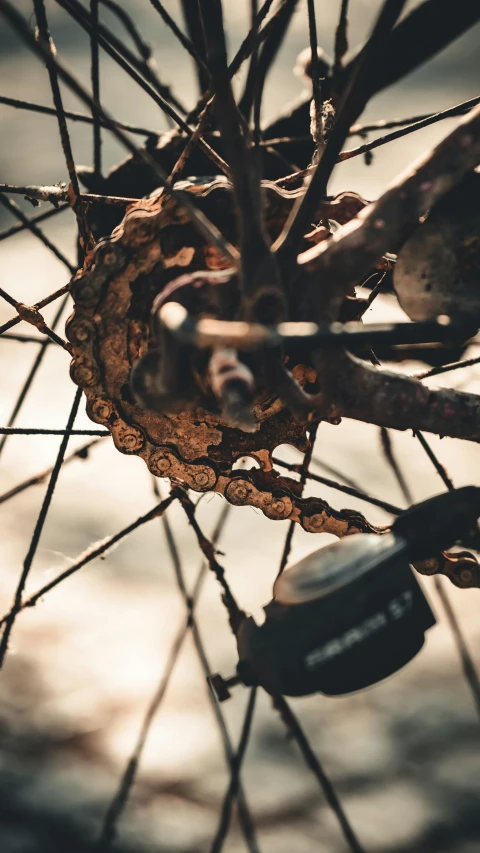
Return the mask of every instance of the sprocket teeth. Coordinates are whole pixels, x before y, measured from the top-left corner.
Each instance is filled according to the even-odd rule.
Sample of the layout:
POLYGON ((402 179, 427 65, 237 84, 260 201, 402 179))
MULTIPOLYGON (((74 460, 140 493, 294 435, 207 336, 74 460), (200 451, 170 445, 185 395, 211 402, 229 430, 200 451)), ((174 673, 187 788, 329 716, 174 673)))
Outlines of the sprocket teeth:
MULTIPOLYGON (((308 443, 305 426, 295 422, 278 399, 256 400, 253 408, 259 426, 255 433, 242 433, 225 425, 217 413, 206 410, 158 413, 144 409, 134 402, 128 383, 133 363, 148 350, 149 320, 152 303, 165 284, 187 272, 225 268, 225 259, 213 248, 203 243, 193 231, 184 213, 172 198, 162 192, 131 207, 110 238, 102 239, 89 256, 85 268, 75 276, 72 287, 75 309, 67 324, 66 335, 72 347, 71 377, 86 392, 88 417, 109 429, 116 447, 123 455, 140 455, 153 475, 179 481, 197 492, 216 491, 234 505, 258 507, 267 518, 277 520, 291 519, 301 523, 306 530, 328 532, 340 535, 351 532, 376 530, 360 514, 334 511, 321 499, 298 497, 298 482, 285 477, 280 478, 271 463, 271 454, 280 444, 290 444, 305 452, 308 443), (233 471, 234 462, 243 455, 255 457, 262 469, 233 471)), ((207 184, 190 183, 184 189, 194 193, 199 203, 208 198, 209 216, 214 202, 218 198, 220 215, 233 223, 231 190, 225 181, 214 180, 207 184)), ((267 221, 273 233, 284 223, 296 196, 266 181, 268 205, 267 221)), ((226 235, 234 243, 234 233, 226 235)))

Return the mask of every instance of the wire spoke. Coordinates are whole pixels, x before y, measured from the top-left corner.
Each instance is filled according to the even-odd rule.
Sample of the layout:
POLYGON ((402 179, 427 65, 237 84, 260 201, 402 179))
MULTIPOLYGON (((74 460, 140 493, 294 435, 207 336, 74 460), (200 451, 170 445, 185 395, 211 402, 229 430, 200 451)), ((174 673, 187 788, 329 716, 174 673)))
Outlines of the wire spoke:
POLYGON ((246 319, 256 317, 256 306, 263 300, 268 303, 271 319, 283 317, 284 309, 284 299, 280 289, 279 275, 265 234, 259 169, 250 134, 234 98, 229 75, 222 7, 216 0, 209 0, 201 5, 206 34, 207 54, 212 76, 212 87, 215 93, 215 118, 220 130, 231 172, 237 211, 241 273, 240 278, 243 295, 242 312, 246 319))
POLYGON ((261 30, 260 26, 269 12, 274 0, 265 0, 257 15, 254 25, 249 32, 240 46, 234 58, 228 67, 230 79, 236 75, 244 61, 249 58, 254 50, 259 47, 278 26, 278 21, 284 14, 285 8, 291 4, 292 0, 283 0, 276 11, 261 30))
POLYGON ((434 124, 445 119, 461 115, 468 111, 480 102, 480 97, 475 97, 466 102, 433 115, 428 116, 406 127, 395 131, 380 138, 364 144, 356 148, 343 151, 338 155, 337 162, 342 162, 370 151, 424 128, 434 124))
POLYGON ((246 752, 250 737, 257 693, 257 688, 251 687, 250 692, 238 747, 231 764, 231 773, 229 785, 225 794, 220 815, 219 824, 213 841, 210 849, 210 853, 221 853, 230 826, 233 802, 238 795, 240 783, 240 772, 246 752))
MULTIPOLYGON (((170 87, 161 82, 158 76, 158 69, 156 61, 153 57, 151 48, 143 39, 133 20, 119 4, 113 0, 98 0, 107 8, 114 13, 121 22, 131 37, 138 51, 142 61, 144 74, 156 87, 160 94, 176 108, 181 114, 186 115, 187 111, 183 104, 173 95, 170 87)), ((169 118, 172 125, 172 120, 169 118)))
MULTIPOLYGON (((162 673, 161 679, 144 716, 138 738, 133 751, 122 775, 118 789, 107 810, 102 826, 97 848, 102 851, 108 851, 115 840, 119 821, 126 806, 130 792, 136 777, 141 756, 146 743, 150 728, 163 700, 181 650, 189 629, 189 616, 177 633, 171 647, 167 663, 162 673)), ((198 577, 192 596, 193 600, 197 600, 204 576, 198 577)))
POLYGON ((408 507, 414 502, 412 495, 402 471, 394 453, 389 431, 385 427, 381 427, 380 430, 381 443, 384 456, 393 472, 408 507))
MULTIPOLYGON (((257 77, 259 54, 258 46, 255 47, 251 54, 247 78, 247 86, 249 78, 252 80, 251 87, 251 101, 253 104, 253 138, 254 144, 257 148, 261 140, 261 84, 257 77)), ((250 0, 250 28, 255 30, 255 40, 258 40, 258 28, 257 24, 258 8, 258 0, 250 0)), ((248 125, 249 122, 249 113, 246 116, 241 102, 238 102, 238 108, 244 116, 248 125)))
POLYGON ((239 626, 245 617, 245 613, 239 607, 231 590, 225 575, 225 571, 216 558, 214 544, 209 541, 200 528, 195 515, 195 505, 191 500, 185 490, 181 489, 179 492, 179 499, 181 504, 197 538, 198 544, 208 563, 210 569, 213 573, 222 589, 222 601, 228 613, 230 626, 235 635, 239 626))
MULTIPOLYGON (((467 646, 461 627, 457 620, 448 594, 440 578, 435 574, 434 579, 434 586, 443 604, 448 624, 458 653, 462 664, 462 668, 475 704, 477 712, 480 718, 480 679, 467 646)), ((414 431, 415 436, 448 490, 453 491, 455 487, 450 477, 423 435, 420 431, 414 431)), ((386 457, 408 502, 411 502, 411 496, 400 466, 395 459, 387 432, 386 440, 382 430, 382 438, 386 457)))
POLYGON ((336 816, 342 830, 344 837, 353 853, 364 853, 364 849, 357 838, 355 833, 348 820, 334 787, 316 756, 300 723, 284 697, 275 697, 274 706, 279 713, 290 735, 296 742, 308 767, 314 774, 324 794, 328 804, 336 816))
MULTIPOLYGON (((296 741, 300 748, 304 759, 317 778, 329 804, 335 813, 345 837, 352 850, 358 853, 362 850, 343 810, 333 785, 326 774, 310 745, 307 737, 300 723, 293 713, 284 697, 278 696, 273 698, 273 706, 278 712, 289 733, 296 741)), ((301 463, 297 468, 300 474, 301 494, 308 479, 317 479, 309 471, 318 428, 318 423, 311 428, 309 439, 310 445, 301 463)), ((285 569, 291 549, 296 523, 291 520, 287 533, 277 574, 277 579, 285 569)))
POLYGON ((413 124, 429 119, 441 120, 436 117, 440 116, 444 119, 460 116, 467 112, 478 103, 478 99, 474 98, 461 103, 455 107, 433 113, 428 113, 406 118, 386 120, 381 120, 368 124, 363 125, 359 124, 353 125, 350 129, 349 136, 358 135, 362 135, 380 130, 386 130, 413 124))
POLYGON ((90 39, 91 71, 92 94, 96 109, 92 117, 93 123, 93 163, 94 173, 100 177, 102 173, 102 163, 101 148, 102 144, 101 135, 101 126, 98 113, 98 109, 100 105, 100 69, 99 52, 98 33, 99 11, 99 0, 90 0, 90 13, 92 24, 92 29, 90 39))
POLYGON ((2 232, 0 232, 0 242, 20 233, 25 230, 30 229, 30 225, 36 225, 40 222, 44 221, 61 212, 69 208, 69 204, 62 204, 57 207, 53 207, 34 216, 25 223, 21 222, 6 229, 2 232))
POLYGON ((14 217, 18 219, 22 226, 30 231, 37 239, 41 241, 46 248, 59 260, 63 263, 72 274, 76 271, 76 266, 72 264, 60 250, 49 239, 38 227, 36 223, 28 218, 17 204, 13 200, 8 198, 0 192, 0 202, 14 217))
MULTIPOLYGON (((28 489, 44 482, 53 470, 53 466, 43 470, 39 473, 28 478, 0 495, 0 504, 5 502, 22 493, 28 489)), ((63 462, 64 466, 77 459, 83 460, 87 458, 91 449, 100 442, 99 438, 89 442, 65 458, 63 462)), ((75 435, 76 431, 72 430, 69 435, 75 435)))
MULTIPOLYGON (((22 100, 0 96, 0 103, 17 109, 39 113, 54 117, 58 116, 54 108, 22 100)), ((65 118, 74 121, 93 125, 97 122, 102 127, 108 128, 108 124, 101 119, 98 115, 92 116, 86 114, 68 110, 64 110, 65 118)), ((148 137, 154 139, 158 138, 158 132, 145 128, 119 121, 115 121, 116 126, 131 133, 148 137)))
MULTIPOLYGON (((98 43, 160 107, 189 137, 193 134, 193 129, 170 103, 164 97, 153 84, 151 78, 145 80, 139 71, 132 67, 130 57, 128 61, 124 58, 126 51, 124 46, 102 25, 98 23, 97 30, 98 43)), ((77 0, 55 0, 59 5, 72 15, 82 28, 88 33, 92 33, 92 27, 90 19, 85 10, 77 0)), ((228 166, 203 138, 198 138, 198 145, 220 171, 229 174, 228 166)), ((101 114, 101 108, 96 105, 96 114, 101 114)))
POLYGON ((63 436, 39 515, 33 533, 29 548, 23 565, 23 569, 16 589, 12 608, 4 621, 4 628, 0 643, 0 669, 3 665, 8 648, 10 635, 17 615, 22 608, 22 599, 26 584, 40 539, 65 455, 71 432, 78 410, 82 394, 81 389, 77 389, 67 423, 65 435, 63 436))
MULTIPOLYGON (((395 120, 391 122, 382 121, 368 125, 353 125, 346 136, 357 135, 363 136, 369 132, 384 128, 401 126, 401 129, 369 142, 363 144, 355 148, 342 151, 338 154, 336 161, 337 164, 361 155, 417 131, 443 120, 460 116, 466 113, 480 102, 480 97, 476 97, 438 113, 424 115, 413 119, 395 120)), ((263 140, 260 145, 270 145, 289 144, 293 142, 305 142, 311 137, 300 136, 298 137, 282 137, 263 140)), ((301 171, 301 175, 306 177, 314 173, 314 169, 311 167, 301 171)))
MULTIPOLYGON (((353 486, 346 485, 314 473, 308 472, 307 477, 311 480, 318 482, 330 488, 334 489, 383 509, 387 512, 397 516, 402 510, 402 509, 390 503, 374 497, 360 490, 353 486)), ((272 457, 273 463, 293 472, 299 472, 300 466, 287 462, 276 457, 272 457)), ((317 460, 311 460, 315 463, 317 460)))
POLYGON ((310 50, 311 56, 311 71, 313 102, 314 116, 314 141, 317 148, 322 142, 322 133, 321 129, 322 121, 321 113, 322 103, 322 96, 319 65, 317 31, 315 9, 315 4, 314 0, 307 0, 310 50))
POLYGON ((454 363, 433 368, 423 373, 415 374, 414 378, 419 379, 425 379, 434 376, 443 374, 452 371, 476 365, 480 363, 480 357, 477 357, 454 363))
POLYGON ((258 62, 250 65, 245 86, 244 92, 239 102, 239 109, 248 121, 250 117, 252 106, 255 106, 255 124, 259 125, 261 102, 266 79, 283 41, 295 10, 298 0, 284 0, 263 30, 259 33, 259 19, 258 12, 251 26, 251 54, 253 58, 263 40, 263 45, 258 57, 258 62))
MULTIPOLYGON (((237 769, 237 783, 231 799, 237 798, 240 823, 249 850, 254 853, 258 850, 255 837, 255 833, 252 819, 244 791, 238 778, 240 768, 235 766, 235 757, 232 744, 221 708, 213 690, 208 687, 208 693, 209 699, 218 725, 227 763, 232 776, 237 769)), ((188 595, 178 548, 166 513, 161 517, 178 587, 184 599, 190 618, 190 626, 197 654, 207 681, 212 672, 200 634, 198 624, 194 614, 194 604, 188 595)), ((217 525, 211 540, 213 547, 217 546, 226 521, 232 509, 231 504, 225 504, 221 511, 217 525)), ((154 489, 159 490, 154 480, 154 489)))
MULTIPOLYGON (((301 484, 300 498, 303 494, 305 485, 308 479, 314 479, 309 471, 317 433, 319 424, 315 424, 310 430, 309 441, 309 446, 305 454, 301 463, 297 469, 300 476, 300 486, 301 484)), ((277 578, 282 574, 286 566, 290 553, 296 526, 296 521, 290 521, 279 566, 277 573, 277 578)), ((282 465, 282 462, 276 464, 282 465)))
POLYGON ((477 713, 480 719, 480 678, 467 645, 465 637, 452 605, 451 600, 441 578, 435 575, 433 579, 435 588, 444 608, 446 616, 462 666, 463 673, 470 689, 477 713))
POLYGON ((210 114, 210 109, 214 100, 214 96, 207 102, 200 114, 198 123, 193 133, 186 143, 185 147, 178 158, 174 166, 168 179, 171 184, 178 180, 183 170, 185 165, 196 145, 198 140, 201 138, 210 114))
MULTIPOLYGON (((214 574, 223 591, 222 600, 228 613, 230 626, 234 636, 247 615, 240 609, 233 595, 226 579, 224 569, 218 562, 215 555, 215 542, 208 540, 199 527, 195 514, 195 506, 185 491, 181 491, 180 496, 180 501, 197 538, 198 544, 206 559, 210 569, 214 574)), ((231 756, 230 768, 231 774, 228 788, 225 796, 218 830, 211 849, 211 853, 219 853, 227 834, 230 821, 233 801, 239 794, 239 777, 241 765, 248 741, 253 720, 255 696, 255 690, 251 694, 242 730, 241 741, 236 756, 231 756)), ((255 843, 252 839, 252 826, 248 812, 242 811, 242 799, 239 803, 244 829, 252 851, 256 849, 255 843)))
MULTIPOLYGON (((473 699, 477 713, 480 719, 480 678, 467 645, 463 631, 458 621, 449 596, 440 577, 434 575, 434 585, 444 608, 448 624, 459 656, 462 664, 462 669, 473 699)), ((449 491, 453 491, 455 487, 451 479, 421 432, 416 432, 415 436, 419 441, 425 452, 449 491)))
MULTIPOLYGON (((273 0, 265 0, 255 19, 254 24, 245 38, 228 68, 229 79, 231 80, 239 70, 241 66, 259 46, 274 26, 276 19, 286 2, 291 0, 282 0, 282 5, 260 32, 259 27, 270 10, 273 0)), ((199 113, 197 125, 184 150, 175 164, 169 179, 172 183, 174 178, 178 178, 192 150, 195 143, 202 135, 215 100, 215 95, 209 91, 204 92, 192 113, 194 116, 199 113)))
POLYGON ((116 534, 104 540, 101 544, 96 544, 82 554, 80 558, 65 570, 18 605, 18 609, 9 611, 0 621, 0 626, 5 625, 12 616, 12 612, 16 614, 29 607, 33 607, 42 597, 93 560, 100 556, 124 538, 144 524, 160 516, 170 505, 176 496, 173 491, 170 495, 146 514, 140 517, 116 534))
POLYGON ((428 457, 448 490, 454 490, 454 486, 452 481, 445 469, 421 432, 417 431, 415 435, 422 447, 428 457))
POLYGON ((66 118, 64 112, 63 103, 55 59, 56 49, 49 30, 44 0, 33 0, 38 33, 38 40, 44 53, 54 105, 56 110, 60 137, 70 181, 70 185, 73 197, 72 208, 76 214, 80 240, 84 253, 93 246, 93 240, 80 199, 80 188, 66 118))
POLYGON ((361 490, 356 481, 355 481, 348 475, 334 467, 328 464, 323 460, 321 460, 317 457, 312 457, 312 464, 316 465, 331 475, 342 480, 344 484, 348 485, 357 490, 363 494, 367 494, 361 490))
MULTIPOLYGON (((117 827, 136 777, 142 753, 145 746, 150 728, 163 700, 188 631, 191 630, 197 652, 206 676, 211 672, 198 629, 194 613, 208 569, 208 562, 202 562, 193 586, 192 593, 188 594, 178 552, 166 514, 162 518, 168 546, 179 588, 185 602, 187 610, 186 620, 180 627, 171 646, 169 657, 157 688, 145 714, 135 746, 124 771, 117 791, 108 808, 101 831, 99 844, 100 850, 108 850, 117 835, 117 827)), ((239 808, 243 831, 252 853, 257 850, 252 822, 243 792, 241 787, 238 792, 239 808)), ((234 753, 224 719, 213 693, 209 689, 209 696, 219 726, 228 765, 232 766, 234 753)), ((218 543, 231 510, 230 505, 224 504, 213 533, 211 542, 212 548, 218 543)))
MULTIPOLYGON (((54 429, 30 428, 18 428, 0 427, 0 434, 9 435, 65 435, 68 430, 54 429)), ((109 431, 99 430, 70 430, 69 435, 84 435, 106 437, 110 435, 109 431)))
MULTIPOLYGON (((59 323, 69 299, 69 294, 66 293, 54 317, 51 331, 44 323, 38 328, 49 336, 42 341, 29 373, 21 389, 10 416, 7 425, 7 430, 0 441, 0 455, 5 447, 9 433, 8 430, 12 428, 21 409, 47 351, 48 344, 48 340, 51 339, 57 342, 62 340, 55 335, 54 330, 59 323)), ((19 311, 19 318, 22 319, 22 315, 19 311)))
POLYGON ((293 207, 281 234, 273 246, 282 259, 295 260, 298 246, 310 221, 312 209, 318 199, 326 190, 327 184, 351 126, 361 113, 369 99, 372 87, 372 71, 375 63, 381 58, 385 45, 386 38, 392 29, 405 4, 405 0, 385 0, 370 37, 362 51, 350 77, 350 81, 337 112, 334 126, 330 134, 326 145, 304 194, 293 207))
MULTIPOLYGON (((42 338, 38 336, 32 336, 24 335, 13 333, 4 333, 0 338, 0 343, 7 341, 25 343, 33 343, 37 344, 42 343, 42 338)), ((46 344, 51 344, 55 343, 50 337, 46 344)))
MULTIPOLYGON (((57 299, 70 292, 70 285, 69 283, 37 303, 33 306, 31 306, 33 310, 38 310, 46 306, 57 299)), ((7 331, 22 321, 23 318, 19 315, 8 321, 0 327, 0 335, 7 331)))
MULTIPOLYGON (((206 52, 205 37, 201 15, 199 0, 181 0, 181 4, 184 22, 186 27, 189 39, 204 62, 206 59, 206 52)), ((209 75, 208 71, 204 71, 198 64, 194 58, 193 61, 198 83, 199 93, 200 97, 208 90, 209 84, 209 75)))
POLYGON ((203 73, 208 80, 211 75, 204 59, 200 54, 191 40, 185 36, 176 23, 166 10, 160 0, 150 0, 151 5, 159 13, 167 27, 170 29, 178 40, 191 56, 198 67, 203 73))
MULTIPOLYGON (((127 150, 150 168, 161 184, 180 204, 187 212, 202 235, 209 241, 215 245, 226 258, 233 263, 237 262, 238 252, 222 236, 219 231, 207 218, 194 203, 187 193, 183 193, 176 190, 169 184, 167 174, 146 150, 137 148, 124 131, 115 126, 114 121, 101 106, 97 111, 108 124, 108 128, 127 150)), ((23 17, 17 11, 9 0, 0 0, 0 11, 33 52, 42 57, 50 56, 43 45, 36 41, 23 17)), ((55 64, 59 76, 69 87, 93 112, 96 108, 94 101, 83 86, 57 57, 55 64)))
POLYGON ((54 330, 47 326, 42 315, 30 306, 28 306, 10 297, 4 289, 0 287, 0 296, 4 299, 16 309, 20 318, 28 322, 35 327, 43 334, 49 338, 49 341, 38 338, 31 338, 29 339, 41 344, 54 343, 69 352, 71 351, 66 341, 56 334, 54 330))
POLYGON ((340 72, 343 66, 343 59, 348 50, 348 39, 347 35, 348 23, 348 14, 349 0, 342 0, 339 20, 335 34, 334 54, 333 77, 334 88, 340 72))
MULTIPOLYGON (((119 65, 140 85, 147 84, 145 89, 153 98, 155 94, 160 98, 159 105, 167 112, 175 111, 185 112, 184 108, 172 95, 170 88, 166 86, 158 79, 155 63, 145 61, 145 52, 149 52, 150 48, 142 43, 142 48, 140 52, 140 59, 106 25, 98 21, 96 29, 99 44, 112 58, 119 65)), ((76 0, 55 0, 68 14, 72 16, 85 31, 90 34, 92 30, 92 20, 90 15, 83 5, 76 0)), ((124 26, 129 21, 130 35, 136 30, 134 23, 119 5, 112 2, 105 4, 105 0, 99 0, 106 5, 110 5, 110 9, 118 16, 122 16, 122 22, 124 26)), ((175 116, 169 115, 174 120, 175 116)))
MULTIPOLYGON (((2 183, 0 186, 0 192, 4 192, 24 195, 29 199, 35 199, 39 201, 46 201, 57 204, 68 200, 71 207, 71 198, 65 185, 55 186, 42 186, 30 185, 20 186, 2 183)), ((81 193, 78 199, 82 202, 90 204, 96 204, 119 205, 124 206, 139 201, 139 197, 123 197, 86 193, 81 193)))

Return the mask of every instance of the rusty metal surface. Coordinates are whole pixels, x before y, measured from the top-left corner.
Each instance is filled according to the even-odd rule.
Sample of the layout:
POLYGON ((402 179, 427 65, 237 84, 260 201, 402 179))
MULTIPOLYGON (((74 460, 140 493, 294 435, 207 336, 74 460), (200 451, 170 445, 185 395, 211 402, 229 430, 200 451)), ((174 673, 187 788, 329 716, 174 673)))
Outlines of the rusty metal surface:
MULTIPOLYGON (((259 393, 252 407, 257 426, 255 432, 243 432, 224 423, 209 389, 204 387, 197 408, 184 411, 157 412, 138 406, 131 393, 129 379, 133 364, 159 343, 151 331, 150 314, 154 301, 174 293, 176 299, 183 281, 194 280, 198 312, 204 290, 210 307, 212 303, 212 272, 228 268, 228 264, 218 251, 204 242, 173 199, 161 192, 130 207, 122 223, 87 256, 84 268, 75 276, 72 293, 76 307, 66 326, 72 350, 71 378, 86 392, 88 417, 109 429, 117 449, 124 454, 141 456, 154 476, 178 480, 197 492, 216 491, 234 506, 256 506, 269 520, 294 520, 310 533, 328 532, 340 537, 361 532, 383 532, 384 528, 373 527, 361 513, 347 509, 335 510, 320 498, 302 498, 299 481, 280 474, 273 467, 272 454, 281 444, 289 444, 304 452, 309 448, 307 425, 296 421, 278 398, 259 393), (236 462, 247 455, 260 466, 249 470, 233 469, 236 462), (191 273, 204 271, 195 280, 191 273)), ((181 187, 195 195, 205 212, 234 244, 236 238, 231 189, 226 179, 216 179, 206 184, 183 182, 181 187)), ((458 587, 480 586, 478 563, 472 554, 444 554, 414 566, 421 574, 444 574, 458 587)), ((264 182, 267 226, 271 240, 279 233, 299 192, 284 190, 276 183, 264 182)), ((332 218, 343 223, 355 216, 367 203, 354 193, 343 193, 334 200, 319 205, 318 220, 332 218)), ((312 380, 312 366, 299 364, 292 367, 296 379, 302 384, 312 380)), ((228 283, 227 299, 235 301, 234 284, 228 283)))
POLYGON ((436 574, 443 574, 450 580, 452 584, 462 589, 473 588, 480 588, 480 567, 477 559, 470 551, 459 551, 457 552, 441 552, 440 555, 414 564, 414 568, 420 573, 428 576, 436 574))
MULTIPOLYGON (((304 452, 309 448, 306 426, 295 421, 278 399, 259 395, 253 408, 258 427, 254 433, 245 433, 225 425, 207 393, 196 410, 170 413, 149 412, 135 403, 128 384, 131 368, 153 345, 149 319, 153 301, 169 282, 188 272, 225 269, 227 264, 215 247, 207 246, 172 199, 160 192, 130 208, 121 224, 88 255, 84 268, 75 276, 72 289, 75 309, 67 324, 67 335, 72 347, 71 379, 85 391, 88 417, 109 429, 116 447, 121 453, 140 455, 154 475, 180 480, 196 491, 216 491, 236 506, 256 506, 270 519, 293 519, 310 532, 327 532, 342 536, 353 533, 378 531, 360 513, 349 510, 335 510, 319 498, 301 499, 299 482, 274 471, 270 454, 281 444, 289 444, 304 452), (243 456, 251 456, 261 467, 249 470, 233 470, 234 463, 243 456)), ((225 180, 217 179, 206 184, 183 183, 181 187, 195 195, 210 219, 221 223, 223 233, 234 243, 235 225, 230 185, 225 180)), ((270 182, 265 182, 266 219, 272 240, 279 232, 299 191, 287 191, 270 182)), ((354 193, 343 193, 338 199, 319 205, 318 218, 350 219, 367 203, 354 193)), ((299 382, 308 377, 309 368, 299 365, 295 369, 299 382)))

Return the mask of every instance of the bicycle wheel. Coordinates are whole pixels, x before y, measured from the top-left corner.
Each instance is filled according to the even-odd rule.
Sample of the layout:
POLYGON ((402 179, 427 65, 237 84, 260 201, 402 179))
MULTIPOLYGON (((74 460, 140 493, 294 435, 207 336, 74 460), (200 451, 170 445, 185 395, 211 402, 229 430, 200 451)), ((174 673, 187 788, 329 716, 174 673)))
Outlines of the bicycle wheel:
MULTIPOLYGON (((290 698, 252 683, 228 687, 238 660, 236 637, 248 613, 261 625, 277 574, 312 551, 347 534, 384 533, 401 509, 439 491, 476 483, 478 429, 476 295, 465 270, 476 269, 476 79, 473 53, 480 14, 466 1, 417 3, 403 18, 403 2, 322 5, 311 2, 182 3, 57 0, 16 3, 0 0, 3 79, 4 164, 0 339, 4 367, 2 395, 3 633, 0 645, 3 685, 2 850, 311 851, 474 851, 478 845, 478 719, 480 687, 471 653, 477 637, 475 602, 479 583, 475 552, 418 563, 416 575, 438 619, 422 652, 388 680, 351 695, 290 698), (462 285, 451 299, 438 262, 427 292, 398 272, 410 252, 422 282, 426 261, 414 241, 430 227, 454 230, 461 219, 462 285), (419 168, 422 200, 388 209, 384 185, 432 146, 419 168), (452 332, 431 321, 435 312, 450 314, 452 332), (293 108, 280 109, 305 86, 293 108), (332 44, 332 60, 317 47, 332 44), (445 168, 445 150, 457 169, 445 168), (347 40, 358 50, 349 60, 347 40)), ((408 175, 396 192, 410 192, 408 175)))

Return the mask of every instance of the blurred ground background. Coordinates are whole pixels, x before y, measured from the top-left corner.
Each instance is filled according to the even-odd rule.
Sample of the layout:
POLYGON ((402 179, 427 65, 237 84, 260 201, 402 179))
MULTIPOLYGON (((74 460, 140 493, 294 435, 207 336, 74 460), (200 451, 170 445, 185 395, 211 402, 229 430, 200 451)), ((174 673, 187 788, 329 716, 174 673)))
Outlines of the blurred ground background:
MULTIPOLYGON (((104 814, 135 741, 143 714, 164 670, 174 636, 184 615, 160 522, 150 522, 100 561, 95 561, 18 618, 0 689, 0 850, 5 853, 75 853, 92 849, 104 814)), ((480 849, 480 727, 440 605, 427 578, 424 585, 440 620, 420 655, 401 674, 359 695, 335 700, 317 696, 292 702, 338 791, 366 851, 392 853, 477 853, 480 849)), ((149 738, 130 801, 121 821, 116 848, 123 853, 200 853, 209 849, 227 779, 225 763, 201 668, 189 636, 149 738)), ((40 587, 93 542, 116 532, 154 505, 150 477, 141 459, 122 457, 106 439, 93 448, 87 461, 76 460, 62 471, 29 582, 30 592, 40 587)), ((257 824, 259 847, 265 853, 341 853, 347 847, 321 794, 264 695, 260 697, 242 780, 257 824)), ((363 118, 374 120, 440 110, 478 94, 480 28, 474 29, 421 70, 373 100, 363 118)), ((220 543, 228 578, 242 606, 256 616, 270 598, 287 524, 270 522, 251 508, 233 510, 220 543)), ((0 107, 0 182, 46 184, 67 179, 54 119, 0 107)), ((398 504, 403 499, 381 453, 377 429, 344 421, 340 426, 320 425, 315 456, 341 469, 371 493, 398 504)), ((1 286, 30 305, 66 282, 66 271, 36 239, 25 233, 0 244, 1 286)), ((373 199, 391 178, 453 126, 446 121, 378 150, 369 169, 359 158, 337 167, 331 190, 354 189, 373 199)), ((1 505, 0 598, 2 612, 8 610, 45 489, 43 484, 1 505)), ((65 351, 50 346, 17 424, 63 429, 74 395, 65 351)), ((121 0, 153 47, 162 76, 189 105, 196 99, 190 64, 148 2, 121 0)), ((2 22, 0 29, 0 92, 5 95, 52 104, 46 72, 2 22)), ((120 119, 159 129, 166 126, 154 103, 103 55, 102 101, 120 119)), ((236 652, 214 580, 208 577, 198 607, 199 622, 212 670, 231 673, 236 652)), ((268 120, 302 89, 292 71, 297 54, 307 45, 306 14, 302 4, 266 89, 263 119, 268 120)), ((0 493, 54 462, 59 438, 18 436, 9 438, 2 459, 0 493)), ((0 421, 4 425, 38 348, 0 339, 1 378, 0 421)), ((410 435, 397 433, 392 437, 416 501, 444 488, 424 453, 410 435)), ((46 5, 58 50, 88 85, 88 43, 83 33, 52 0, 46 5)), ((477 445, 432 438, 431 443, 457 485, 480 484, 477 445)), ((448 589, 478 665, 479 591, 464 592, 448 589)), ((173 506, 170 517, 190 584, 200 563, 197 545, 179 509, 173 506)), ((351 0, 349 40, 352 49, 365 38, 379 2, 351 0)), ((45 223, 44 230, 74 261, 74 219, 68 211, 45 223)), ((248 26, 248 3, 225 1, 231 48, 234 52, 248 26)), ((330 53, 340 2, 317 3, 319 43, 330 53)), ((337 507, 359 508, 376 524, 390 519, 381 511, 317 485, 308 488, 337 507)), ((223 710, 236 743, 248 694, 238 687, 223 710)), ((77 163, 91 164, 91 132, 85 126, 70 126, 77 163)), ((200 524, 210 532, 223 505, 219 497, 206 496, 197 510, 200 524)), ((330 539, 296 530, 291 559, 296 560, 330 539)), ((445 383, 480 393, 479 368, 445 377, 445 383)), ((376 301, 372 319, 402 315, 389 297, 376 301)), ((106 167, 124 156, 105 132, 103 149, 106 167)), ((230 853, 246 849, 235 823, 224 849, 230 853)), ((0 302, 0 323, 12 316, 12 308, 0 302)), ((18 9, 31 17, 30 0, 17 0, 18 9)), ((82 407, 75 426, 90 428, 82 407)), ((65 104, 74 109, 84 109, 65 91, 65 104)), ((116 30, 116 22, 106 9, 101 17, 116 30)), ((412 373, 422 366, 413 362, 401 366, 412 373)), ((166 8, 178 16, 177 2, 170 0, 166 8)), ((294 450, 285 448, 284 458, 298 460, 294 450)), ((1 210, 2 228, 14 222, 1 210)), ((70 450, 82 445, 82 438, 71 438, 70 450)), ((44 311, 50 322, 56 307, 44 311)))

